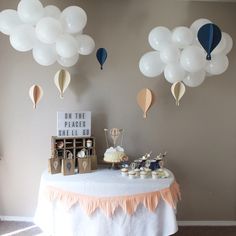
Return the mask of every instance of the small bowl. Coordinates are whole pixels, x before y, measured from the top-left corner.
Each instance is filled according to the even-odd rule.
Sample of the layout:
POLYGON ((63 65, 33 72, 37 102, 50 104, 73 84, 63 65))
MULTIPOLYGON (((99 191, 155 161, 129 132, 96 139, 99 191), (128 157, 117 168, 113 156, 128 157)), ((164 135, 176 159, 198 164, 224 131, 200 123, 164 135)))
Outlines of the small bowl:
POLYGON ((62 141, 58 141, 56 145, 58 149, 59 148, 63 148, 64 146, 64 142, 62 141))

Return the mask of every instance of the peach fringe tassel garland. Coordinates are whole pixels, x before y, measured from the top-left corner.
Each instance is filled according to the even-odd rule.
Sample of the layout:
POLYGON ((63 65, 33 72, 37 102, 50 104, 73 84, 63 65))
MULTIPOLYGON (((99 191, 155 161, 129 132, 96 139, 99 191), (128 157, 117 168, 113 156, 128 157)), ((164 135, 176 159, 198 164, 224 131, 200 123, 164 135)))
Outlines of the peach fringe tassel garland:
POLYGON ((159 199, 161 198, 172 207, 176 210, 177 201, 181 199, 179 185, 175 181, 170 187, 159 191, 139 194, 127 196, 103 197, 99 197, 83 195, 76 193, 64 191, 55 187, 47 186, 44 192, 46 198, 50 201, 61 201, 65 205, 68 210, 75 204, 79 204, 82 209, 90 216, 95 210, 99 208, 103 211, 106 216, 110 217, 115 213, 116 208, 121 207, 126 214, 132 215, 136 210, 138 205, 141 203, 151 212, 154 212, 158 205, 159 199))

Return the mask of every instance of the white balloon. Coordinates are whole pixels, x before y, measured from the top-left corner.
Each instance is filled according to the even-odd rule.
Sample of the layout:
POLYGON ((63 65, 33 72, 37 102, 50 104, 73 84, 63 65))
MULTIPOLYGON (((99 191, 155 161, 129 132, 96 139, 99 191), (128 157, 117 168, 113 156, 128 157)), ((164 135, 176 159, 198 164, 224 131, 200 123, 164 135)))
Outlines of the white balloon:
POLYGON ((164 71, 164 75, 166 80, 171 83, 175 83, 183 80, 185 76, 186 72, 185 71, 181 66, 179 63, 171 63, 173 64, 169 64, 165 67, 164 71))
POLYGON ((93 38, 88 35, 84 35, 86 34, 82 35, 79 35, 75 37, 76 41, 77 41, 77 45, 79 54, 84 55, 88 55, 92 53, 95 47, 95 43, 93 39, 93 38))
POLYGON ((187 46, 182 52, 182 53, 180 57, 180 62, 182 66, 186 71, 191 72, 195 72, 199 71, 203 69, 206 63, 206 60, 205 55, 203 50, 197 46, 187 46))
POLYGON ((42 42, 45 43, 50 44, 55 43, 58 37, 58 36, 62 34, 62 27, 59 21, 51 17, 45 17, 38 21, 35 29, 37 38, 42 42))
POLYGON ((197 34, 200 28, 204 25, 210 23, 212 23, 210 20, 202 18, 199 19, 195 21, 194 21, 190 27, 190 28, 193 32, 195 35, 196 37, 197 35, 197 34))
POLYGON ((165 48, 164 46, 160 53, 160 57, 163 62, 167 64, 175 62, 178 62, 180 57, 180 51, 175 45, 171 44, 170 45, 166 45, 165 48))
POLYGON ((145 76, 150 77, 155 77, 159 75, 163 72, 165 65, 161 60, 160 57, 160 53, 157 51, 153 51, 147 53, 142 56, 139 62, 139 68, 140 70, 145 76))
POLYGON ((205 77, 209 77, 213 76, 213 75, 207 72, 206 71, 205 77))
POLYGON ((83 34, 83 30, 80 31, 76 34, 74 34, 74 37, 78 36, 83 34))
POLYGON ((194 35, 193 32, 193 31, 186 27, 180 26, 182 27, 179 27, 175 28, 172 34, 172 40, 174 44, 178 47, 182 49, 191 44, 192 44, 194 35))
POLYGON ((28 51, 32 49, 36 39, 35 32, 33 26, 24 24, 19 26, 14 30, 10 36, 10 42, 13 48, 14 48, 19 51, 24 52, 28 51))
POLYGON ((53 64, 56 62, 57 56, 55 48, 55 45, 51 45, 42 43, 40 42, 38 42, 34 45, 33 50, 33 57, 37 63, 41 64, 39 65, 48 66, 53 64))
POLYGON ((22 23, 16 11, 11 9, 5 9, 7 10, 3 10, 0 15, 0 31, 5 34, 8 35, 10 35, 14 30, 14 29, 22 23))
POLYGON ((79 58, 79 54, 77 54, 73 57, 69 58, 65 58, 58 56, 57 61, 59 64, 65 67, 69 67, 73 66, 78 62, 79 58))
POLYGON ((44 17, 52 17, 56 19, 59 19, 61 15, 61 12, 59 8, 53 5, 49 5, 45 7, 44 10, 45 12, 44 17))
POLYGON ((231 37, 228 33, 223 32, 224 38, 226 42, 226 46, 222 53, 226 55, 230 52, 233 46, 233 41, 231 37))
POLYGON ((43 6, 39 0, 21 0, 18 5, 17 10, 19 16, 21 20, 25 23, 27 23, 35 25, 38 21, 38 20, 42 18, 44 14, 44 10, 43 6))
POLYGON ((56 50, 59 56, 67 58, 70 58, 74 56, 78 53, 77 50, 77 43, 74 37, 68 34, 66 35, 61 35, 56 41, 56 50))
POLYGON ((161 27, 157 27, 151 30, 150 34, 149 32, 149 38, 148 36, 149 43, 152 48, 156 50, 162 50, 163 47, 167 44, 171 43, 171 33, 169 29, 165 27, 159 26, 161 27))
POLYGON ((200 85, 204 82, 206 73, 204 70, 202 70, 194 73, 190 73, 185 77, 183 81, 187 86, 192 87, 196 87, 200 85))
POLYGON ((61 15, 61 19, 66 32, 68 33, 75 34, 81 31, 85 26, 87 22, 87 16, 85 11, 81 8, 77 6, 70 6, 63 10, 62 14, 61 15))
POLYGON ((209 61, 208 62, 206 66, 206 71, 211 74, 214 75, 218 75, 223 73, 227 70, 229 63, 227 56, 223 55, 218 55, 216 56, 212 56, 212 59, 209 61))

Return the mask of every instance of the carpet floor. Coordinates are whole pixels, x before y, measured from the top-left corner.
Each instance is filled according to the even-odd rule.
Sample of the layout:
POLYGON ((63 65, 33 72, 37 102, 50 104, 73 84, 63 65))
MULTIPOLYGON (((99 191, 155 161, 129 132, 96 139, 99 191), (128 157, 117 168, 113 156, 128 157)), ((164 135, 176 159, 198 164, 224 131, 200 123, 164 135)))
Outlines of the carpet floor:
MULTIPOLYGON (((39 228, 32 223, 26 222, 18 222, 4 221, 0 221, 0 236, 45 236, 39 228)), ((179 231, 173 236, 236 236, 236 227, 192 227, 188 226, 190 227, 179 227, 179 231)), ((144 235, 147 236, 149 235, 144 235)))
POLYGON ((28 222, 23 222, 5 221, 0 221, 0 236, 9 236, 13 235, 22 236, 43 236, 42 231, 36 226, 32 223, 28 222))

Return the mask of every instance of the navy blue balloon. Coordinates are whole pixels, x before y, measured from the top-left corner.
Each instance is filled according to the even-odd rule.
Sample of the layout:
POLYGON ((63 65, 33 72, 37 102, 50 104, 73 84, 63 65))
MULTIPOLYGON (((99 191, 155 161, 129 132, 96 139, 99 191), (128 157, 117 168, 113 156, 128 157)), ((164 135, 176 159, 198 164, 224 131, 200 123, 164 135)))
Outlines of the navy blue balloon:
POLYGON ((107 58, 107 52, 105 48, 99 48, 97 51, 96 55, 97 59, 99 62, 101 66, 101 70, 103 69, 103 65, 105 62, 107 58))
POLYGON ((207 57, 206 58, 207 60, 211 60, 211 53, 220 42, 222 37, 221 31, 219 27, 217 25, 210 23, 203 25, 199 30, 197 36, 200 43, 207 53, 207 57))

